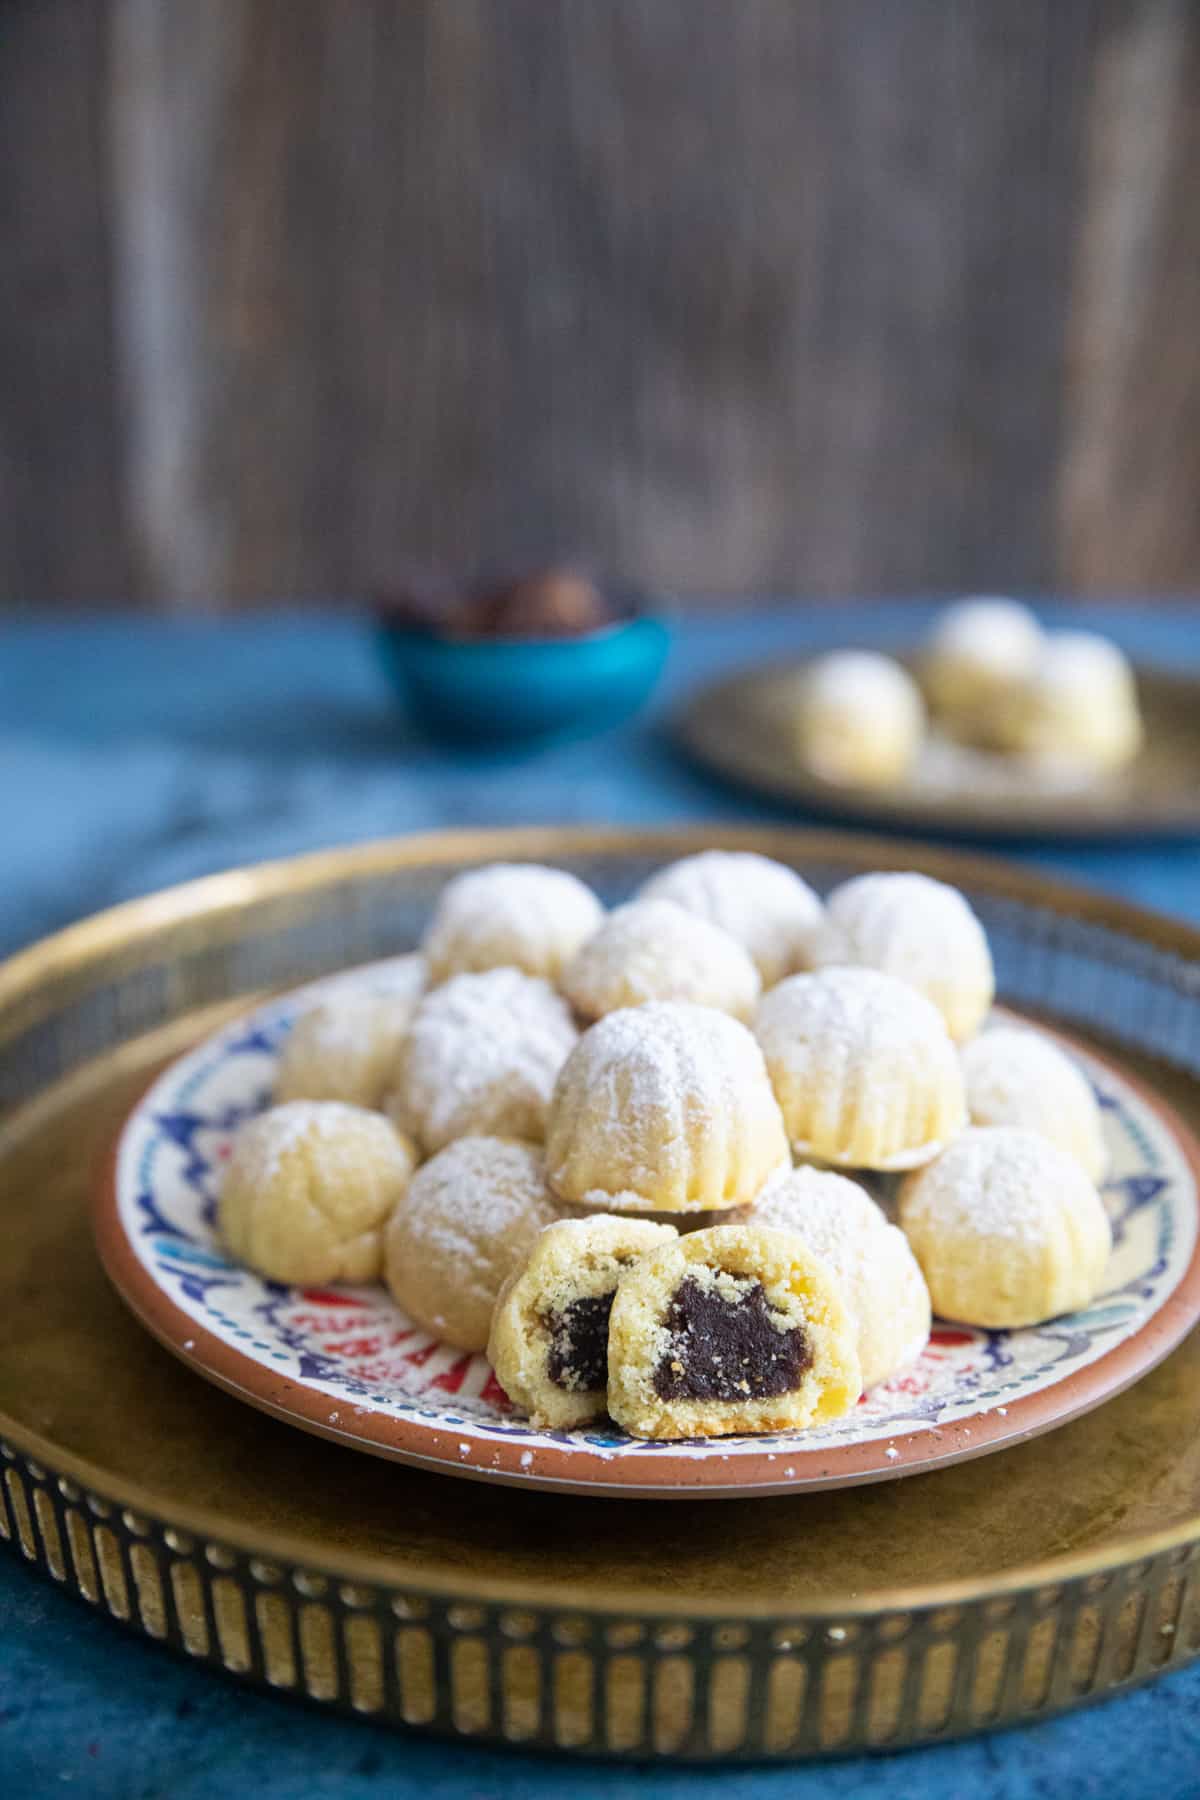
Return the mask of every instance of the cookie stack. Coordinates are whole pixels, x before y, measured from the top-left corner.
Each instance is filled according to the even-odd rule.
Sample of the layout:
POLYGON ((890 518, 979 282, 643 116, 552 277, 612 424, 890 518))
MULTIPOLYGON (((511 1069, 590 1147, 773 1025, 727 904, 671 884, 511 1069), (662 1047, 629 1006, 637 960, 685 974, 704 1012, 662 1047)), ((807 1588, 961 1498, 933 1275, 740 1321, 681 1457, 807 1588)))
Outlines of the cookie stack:
POLYGON ((1095 1099, 1081 1071, 1045 1036, 1009 1026, 982 1031, 994 994, 991 954, 980 922, 959 892, 911 872, 858 877, 822 900, 792 869, 753 854, 710 851, 664 869, 611 914, 573 874, 532 865, 492 865, 455 878, 443 892, 403 992, 335 998, 298 1019, 280 1057, 275 1105, 241 1129, 220 1201, 220 1225, 232 1252, 276 1281, 384 1280, 409 1316, 443 1341, 486 1354, 510 1399, 540 1425, 567 1430, 606 1413, 636 1436, 673 1439, 803 1427, 846 1411, 863 1390, 894 1377, 922 1353, 933 1311, 964 1323, 1016 1327, 1086 1304, 1102 1285, 1111 1236, 1097 1188, 1105 1154, 1095 1099), (862 1184, 903 1171, 896 1226, 862 1184))
POLYGON ((799 764, 824 780, 843 785, 888 788, 914 778, 930 724, 956 742, 1021 760, 1021 769, 1035 777, 1040 769, 1098 776, 1126 765, 1140 750, 1144 735, 1134 674, 1120 648, 1100 634, 1078 630, 1044 631, 1030 607, 1007 598, 972 598, 955 603, 940 614, 913 673, 888 655, 864 650, 837 650, 815 659, 782 685, 779 694, 781 737, 799 764))

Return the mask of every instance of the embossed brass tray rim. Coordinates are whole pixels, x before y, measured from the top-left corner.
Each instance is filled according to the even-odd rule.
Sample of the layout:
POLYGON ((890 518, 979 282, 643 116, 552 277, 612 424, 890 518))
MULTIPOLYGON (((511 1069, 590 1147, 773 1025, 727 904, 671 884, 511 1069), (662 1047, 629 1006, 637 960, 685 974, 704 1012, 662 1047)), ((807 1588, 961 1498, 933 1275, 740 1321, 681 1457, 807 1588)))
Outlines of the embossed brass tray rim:
MULTIPOLYGON (((1200 1515, 1178 1525, 1111 1544, 1099 1551, 1079 1552, 1026 1565, 980 1579, 874 1589, 867 1595, 819 1593, 812 1606, 778 1607, 745 1599, 723 1603, 707 1599, 699 1608, 694 1599, 606 1582, 602 1591, 582 1598, 577 1587, 561 1582, 534 1587, 528 1577, 513 1583, 473 1573, 470 1598, 504 1606, 536 1604, 554 1610, 628 1616, 631 1612, 726 1621, 776 1621, 808 1616, 872 1618, 893 1613, 976 1605, 1018 1593, 1060 1587, 1142 1564, 1200 1544, 1200 1515)), ((319 1572, 331 1579, 453 1599, 464 1597, 461 1584, 398 1558, 322 1548, 317 1559, 311 1540, 263 1528, 249 1535, 225 1514, 172 1501, 167 1513, 160 1496, 136 1483, 114 1482, 102 1467, 61 1449, 49 1440, 0 1416, 0 1439, 39 1468, 72 1482, 111 1505, 236 1552, 319 1572)))
MULTIPOLYGON (((406 866, 501 858, 638 852, 679 856, 715 843, 793 857, 799 848, 814 861, 846 857, 881 868, 920 865, 931 873, 1135 935, 1162 949, 1200 963, 1200 929, 1080 885, 1029 873, 997 859, 844 833, 712 824, 680 828, 619 829, 579 826, 435 833, 359 845, 217 874, 114 907, 18 953, 0 968, 0 1014, 26 1025, 49 1009, 41 990, 74 986, 95 959, 108 955, 135 960, 139 943, 166 924, 192 925, 203 938, 250 903, 313 890, 406 866)), ((266 1555, 309 1568, 318 1564, 335 1578, 452 1596, 456 1583, 397 1557, 326 1549, 303 1537, 261 1529, 249 1535, 219 1510, 191 1507, 107 1474, 103 1466, 76 1456, 6 1415, 0 1414, 0 1437, 33 1462, 119 1506, 250 1555, 266 1555)), ((975 1603, 1131 1567, 1200 1544, 1200 1512, 1162 1529, 975 1579, 873 1590, 867 1595, 819 1595, 819 1615, 871 1616, 894 1611, 975 1603)), ((646 1593, 607 1585, 600 1596, 587 1596, 586 1609, 603 1615, 647 1608, 646 1593)), ((531 1599, 530 1582, 476 1577, 472 1593, 500 1605, 531 1599)), ((704 1603, 703 1614, 713 1619, 776 1618, 776 1608, 743 1601, 704 1603)), ((538 1603, 578 1611, 581 1598, 568 1584, 548 1584, 535 1590, 538 1603)), ((696 1602, 655 1593, 654 1614, 696 1617, 696 1602)))

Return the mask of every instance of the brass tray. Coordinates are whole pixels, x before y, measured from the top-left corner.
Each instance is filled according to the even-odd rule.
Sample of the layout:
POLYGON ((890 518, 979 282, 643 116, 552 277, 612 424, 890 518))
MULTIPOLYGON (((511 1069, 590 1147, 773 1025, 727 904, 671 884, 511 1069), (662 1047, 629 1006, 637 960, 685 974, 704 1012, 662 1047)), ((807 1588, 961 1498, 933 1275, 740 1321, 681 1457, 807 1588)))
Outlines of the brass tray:
POLYGON ((982 859, 828 834, 714 828, 677 833, 565 830, 448 834, 362 847, 208 879, 104 914, 20 955, 0 971, 0 1168, 6 1251, 0 1282, 0 1532, 33 1566, 139 1632, 258 1684, 379 1719, 463 1736, 576 1751, 671 1757, 788 1757, 909 1743, 1038 1716, 1141 1680, 1200 1652, 1200 1333, 1131 1390, 1048 1438, 892 1486, 708 1506, 497 1492, 365 1458, 263 1418, 189 1373, 139 1329, 104 1282, 85 1226, 89 1186, 123 1112, 163 1062, 263 993, 410 945, 440 882, 465 863, 522 856, 564 862, 616 899, 662 860, 711 844, 750 848, 794 862, 821 885, 867 867, 917 866, 964 886, 986 919, 1007 999, 1042 1010, 1114 1052, 1194 1125, 1200 1120, 1200 932, 982 859))
POLYGON ((1146 747, 1126 769, 1088 781, 1040 785, 1011 758, 957 748, 935 737, 907 779, 893 788, 858 788, 825 780, 793 761, 780 720, 784 693, 799 664, 747 669, 703 687, 686 701, 675 720, 676 739, 688 754, 725 779, 807 810, 902 829, 972 836, 1085 840, 1200 835, 1200 677, 1140 666, 1135 674, 1146 727, 1146 747))

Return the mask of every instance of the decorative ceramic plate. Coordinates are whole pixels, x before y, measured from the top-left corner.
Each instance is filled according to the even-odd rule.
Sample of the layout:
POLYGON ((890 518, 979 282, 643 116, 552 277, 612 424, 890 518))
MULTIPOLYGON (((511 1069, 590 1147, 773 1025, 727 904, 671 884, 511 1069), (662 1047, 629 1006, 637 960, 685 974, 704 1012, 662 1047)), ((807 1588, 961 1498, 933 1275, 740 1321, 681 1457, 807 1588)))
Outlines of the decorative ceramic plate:
POLYGON ((473 1477, 625 1495, 772 1493, 878 1481, 986 1453, 1058 1426, 1122 1390, 1164 1357, 1200 1316, 1196 1150, 1184 1128, 1127 1076, 1093 1055, 1074 1049, 1100 1100, 1113 1168, 1104 1190, 1115 1242, 1105 1293, 1084 1312, 1016 1332, 940 1326, 917 1365, 864 1397, 850 1416, 804 1432, 669 1444, 631 1439, 611 1426, 565 1431, 538 1430, 514 1413, 482 1355, 462 1354, 416 1327, 381 1288, 302 1289, 273 1283, 227 1260, 213 1230, 221 1172, 237 1125, 269 1103, 278 1051, 297 1014, 332 989, 348 984, 379 990, 411 983, 412 958, 399 958, 328 979, 267 1004, 172 1065, 153 1085, 125 1125, 98 1217, 99 1243, 108 1271, 127 1302, 150 1329, 194 1368, 253 1404, 309 1429, 384 1456, 473 1477))
POLYGON ((991 836, 1044 836, 1080 838, 1200 834, 1200 679, 1144 667, 1135 671, 1146 728, 1146 747, 1127 768, 1102 776, 1034 769, 1029 760, 970 749, 932 733, 909 778, 891 789, 856 787, 824 780, 795 763, 787 742, 783 702, 800 664, 746 670, 701 689, 685 705, 675 725, 682 746, 716 773, 804 808, 909 828, 991 836))

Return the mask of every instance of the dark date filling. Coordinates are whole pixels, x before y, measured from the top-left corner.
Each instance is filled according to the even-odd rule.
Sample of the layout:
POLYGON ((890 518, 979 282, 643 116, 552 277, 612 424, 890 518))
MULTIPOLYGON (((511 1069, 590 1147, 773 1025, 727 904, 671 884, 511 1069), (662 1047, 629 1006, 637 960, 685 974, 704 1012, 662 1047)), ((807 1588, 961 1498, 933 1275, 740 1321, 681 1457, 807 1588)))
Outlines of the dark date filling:
POLYGON ((603 1294, 578 1298, 549 1316, 545 1321, 551 1337, 547 1368, 550 1379, 559 1387, 570 1392, 592 1392, 606 1388, 608 1368, 608 1330, 614 1291, 603 1294))
POLYGON ((803 1328, 776 1329, 762 1284, 756 1281, 732 1298, 690 1276, 679 1285, 663 1320, 672 1337, 653 1375, 654 1390, 662 1400, 739 1401, 777 1396, 793 1391, 813 1362, 812 1351, 803 1328))

